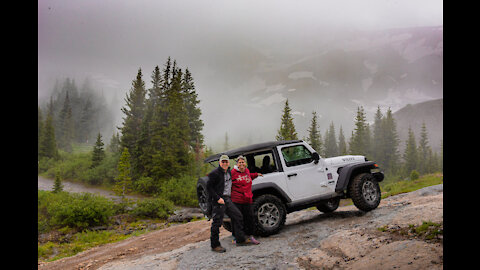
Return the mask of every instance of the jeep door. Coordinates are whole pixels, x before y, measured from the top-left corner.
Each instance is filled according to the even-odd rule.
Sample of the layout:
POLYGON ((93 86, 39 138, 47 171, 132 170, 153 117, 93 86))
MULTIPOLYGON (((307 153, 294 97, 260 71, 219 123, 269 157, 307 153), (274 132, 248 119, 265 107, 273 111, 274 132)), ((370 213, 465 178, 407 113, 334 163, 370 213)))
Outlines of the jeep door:
POLYGON ((321 195, 329 191, 326 187, 325 183, 327 181, 325 173, 324 163, 320 162, 316 164, 312 156, 314 150, 308 148, 303 143, 295 144, 276 146, 281 157, 282 165, 284 169, 284 173, 287 179, 287 186, 289 192, 295 200, 304 199, 321 195))

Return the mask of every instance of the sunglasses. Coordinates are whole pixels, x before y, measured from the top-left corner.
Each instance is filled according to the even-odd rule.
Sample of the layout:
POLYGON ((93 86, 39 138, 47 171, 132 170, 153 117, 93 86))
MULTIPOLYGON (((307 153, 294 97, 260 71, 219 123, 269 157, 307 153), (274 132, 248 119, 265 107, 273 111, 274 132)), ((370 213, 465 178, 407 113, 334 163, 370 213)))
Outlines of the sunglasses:
POLYGON ((230 161, 226 160, 222 160, 221 163, 228 163, 230 161))

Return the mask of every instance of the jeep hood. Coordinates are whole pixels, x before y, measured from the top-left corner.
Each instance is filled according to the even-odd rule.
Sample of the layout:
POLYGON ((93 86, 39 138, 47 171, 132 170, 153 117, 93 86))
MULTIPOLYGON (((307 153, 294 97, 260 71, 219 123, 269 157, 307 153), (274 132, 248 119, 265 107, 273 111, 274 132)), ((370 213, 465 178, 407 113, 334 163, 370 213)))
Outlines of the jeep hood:
POLYGON ((327 165, 332 166, 338 167, 339 166, 348 164, 365 162, 365 156, 357 155, 344 155, 346 156, 341 156, 329 158, 324 159, 327 164, 327 165))

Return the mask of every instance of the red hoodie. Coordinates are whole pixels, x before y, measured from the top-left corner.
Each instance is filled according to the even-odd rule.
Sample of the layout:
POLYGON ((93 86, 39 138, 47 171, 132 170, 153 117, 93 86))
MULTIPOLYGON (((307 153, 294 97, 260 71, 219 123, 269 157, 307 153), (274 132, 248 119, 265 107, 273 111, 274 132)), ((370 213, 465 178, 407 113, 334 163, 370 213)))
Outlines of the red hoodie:
POLYGON ((238 203, 245 204, 253 202, 252 184, 253 179, 258 178, 258 173, 250 173, 247 167, 244 172, 240 172, 236 166, 231 171, 232 183, 231 198, 233 202, 238 203))

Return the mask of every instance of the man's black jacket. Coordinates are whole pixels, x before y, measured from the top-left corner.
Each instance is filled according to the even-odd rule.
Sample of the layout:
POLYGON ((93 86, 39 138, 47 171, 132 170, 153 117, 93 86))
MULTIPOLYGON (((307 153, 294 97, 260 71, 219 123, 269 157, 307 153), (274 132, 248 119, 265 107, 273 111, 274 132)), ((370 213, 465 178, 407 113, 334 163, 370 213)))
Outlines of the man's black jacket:
MULTIPOLYGON (((218 201, 222 196, 224 191, 225 185, 225 171, 219 165, 218 167, 212 170, 208 175, 207 189, 209 194, 210 201, 218 201)), ((231 171, 229 167, 226 172, 231 175, 231 171)))

